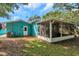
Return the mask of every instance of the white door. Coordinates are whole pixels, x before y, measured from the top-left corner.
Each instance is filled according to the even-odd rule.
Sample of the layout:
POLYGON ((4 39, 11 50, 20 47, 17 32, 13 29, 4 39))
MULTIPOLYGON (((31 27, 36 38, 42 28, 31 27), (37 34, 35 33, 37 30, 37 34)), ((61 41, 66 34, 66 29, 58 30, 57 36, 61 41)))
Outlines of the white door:
POLYGON ((27 36, 28 34, 28 27, 26 26, 25 25, 23 29, 24 31, 24 36, 27 36))

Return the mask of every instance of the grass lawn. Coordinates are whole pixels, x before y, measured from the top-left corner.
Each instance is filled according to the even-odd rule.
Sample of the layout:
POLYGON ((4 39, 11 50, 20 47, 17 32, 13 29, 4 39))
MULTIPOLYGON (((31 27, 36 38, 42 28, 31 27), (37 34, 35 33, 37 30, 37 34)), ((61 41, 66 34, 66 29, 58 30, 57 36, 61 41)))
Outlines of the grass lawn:
POLYGON ((46 41, 39 40, 36 38, 0 38, 1 39, 3 40, 0 40, 0 55, 13 56, 73 56, 71 55, 75 56, 79 56, 79 40, 71 40, 73 39, 69 40, 56 43, 51 43, 53 44, 49 43, 45 42, 46 41))
POLYGON ((37 56, 73 56, 71 55, 76 56, 78 56, 79 54, 79 47, 78 43, 77 46, 74 42, 73 44, 73 40, 65 41, 58 43, 51 44, 49 43, 41 42, 37 40, 33 41, 27 42, 24 44, 25 47, 22 52, 23 52, 24 55, 37 56))

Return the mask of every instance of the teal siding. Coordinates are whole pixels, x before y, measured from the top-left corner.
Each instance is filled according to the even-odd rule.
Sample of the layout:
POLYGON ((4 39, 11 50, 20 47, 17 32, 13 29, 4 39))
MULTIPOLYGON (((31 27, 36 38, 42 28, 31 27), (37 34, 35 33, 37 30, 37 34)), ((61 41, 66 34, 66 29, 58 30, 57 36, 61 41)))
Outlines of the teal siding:
POLYGON ((31 25, 28 23, 21 21, 17 22, 13 22, 7 23, 7 27, 6 25, 7 29, 7 32, 12 32, 13 34, 13 36, 23 36, 23 31, 24 33, 23 28, 25 26, 29 27, 28 28, 28 35, 32 35, 31 31, 32 33, 31 29, 31 25))
POLYGON ((1 29, 0 31, 0 35, 3 35, 7 33, 6 30, 7 29, 1 29))
POLYGON ((37 36, 38 34, 38 25, 36 23, 32 23, 32 34, 33 36, 37 36))

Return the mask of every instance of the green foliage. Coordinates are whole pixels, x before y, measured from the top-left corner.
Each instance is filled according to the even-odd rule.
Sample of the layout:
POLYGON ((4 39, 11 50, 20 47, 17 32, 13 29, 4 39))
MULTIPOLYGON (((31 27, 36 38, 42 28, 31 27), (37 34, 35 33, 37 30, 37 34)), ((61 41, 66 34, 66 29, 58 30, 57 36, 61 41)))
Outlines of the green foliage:
POLYGON ((74 4, 72 3, 55 3, 53 7, 53 8, 57 9, 64 10, 64 9, 70 11, 74 8, 76 7, 72 5, 74 4))
POLYGON ((65 44, 59 43, 61 44, 50 44, 43 41, 44 42, 41 42, 36 40, 31 42, 26 42, 25 45, 25 47, 23 51, 23 54, 27 56, 66 56, 64 55, 68 56, 75 55, 73 56, 78 55, 79 55, 79 50, 77 46, 74 48, 74 46, 72 45, 75 45, 70 43, 72 42, 70 41, 67 42, 67 41, 62 42, 65 44), (71 44, 70 46, 67 44, 71 44), (64 45, 66 46, 63 46, 64 45), (68 46, 67 47, 67 45, 68 45, 68 46))
MULTIPOLYGON (((14 8, 19 9, 19 5, 16 3, 0 3, 0 17, 5 17, 9 18, 10 17, 9 12, 12 12, 13 14, 14 10, 13 12, 14 8)), ((28 3, 21 3, 24 5, 28 5, 28 3)))
POLYGON ((59 16, 61 19, 62 13, 63 12, 56 11, 54 12, 50 12, 43 16, 44 19, 49 19, 52 20, 50 19, 55 20, 59 20, 59 16))
POLYGON ((5 3, 1 3, 0 6, 0 16, 3 17, 9 17, 9 16, 8 12, 12 12, 13 8, 13 5, 15 4, 5 3))
POLYGON ((77 6, 77 10, 79 6, 78 4, 73 5, 74 4, 64 3, 57 3, 55 4, 54 4, 53 8, 57 10, 53 11, 52 11, 43 16, 43 19, 46 20, 46 19, 51 20, 60 20, 66 22, 77 24, 79 24, 79 10, 73 11, 74 7, 75 9, 76 7, 75 5, 77 5, 77 6), (56 9, 57 8, 59 9, 56 9), (62 11, 61 12, 61 10, 62 10, 62 11))
POLYGON ((32 15, 29 19, 29 21, 35 20, 36 19, 40 19, 42 17, 35 15, 33 17, 32 15))

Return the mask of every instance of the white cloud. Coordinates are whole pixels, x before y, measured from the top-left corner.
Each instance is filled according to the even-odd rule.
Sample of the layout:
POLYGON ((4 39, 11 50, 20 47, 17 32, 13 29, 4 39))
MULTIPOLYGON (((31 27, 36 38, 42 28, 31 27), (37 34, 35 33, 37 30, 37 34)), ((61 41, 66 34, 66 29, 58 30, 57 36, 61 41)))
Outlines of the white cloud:
POLYGON ((24 6, 24 7, 34 9, 38 8, 40 5, 40 3, 29 3, 29 4, 24 6))
POLYGON ((12 20, 16 20, 19 19, 19 16, 14 16, 12 20))
POLYGON ((47 13, 53 9, 53 7, 54 3, 47 3, 45 7, 41 10, 40 9, 40 14, 43 15, 47 13))
POLYGON ((53 4, 52 3, 47 3, 43 6, 44 8, 39 9, 40 7, 43 7, 41 6, 42 4, 41 3, 29 3, 28 5, 23 5, 20 7, 20 9, 17 10, 15 10, 15 14, 14 13, 12 18, 14 20, 20 19, 22 17, 23 20, 23 17, 26 17, 26 18, 34 14, 41 15, 44 14, 51 10, 51 8, 52 8, 53 4), (33 12, 33 11, 36 11, 36 12, 33 12), (33 14, 31 14, 32 12, 33 14), (40 13, 38 14, 38 13, 40 13), (16 16, 15 15, 16 15, 16 16))
POLYGON ((50 8, 53 8, 51 7, 55 4, 51 3, 47 3, 45 8, 42 10, 45 11, 50 8))

